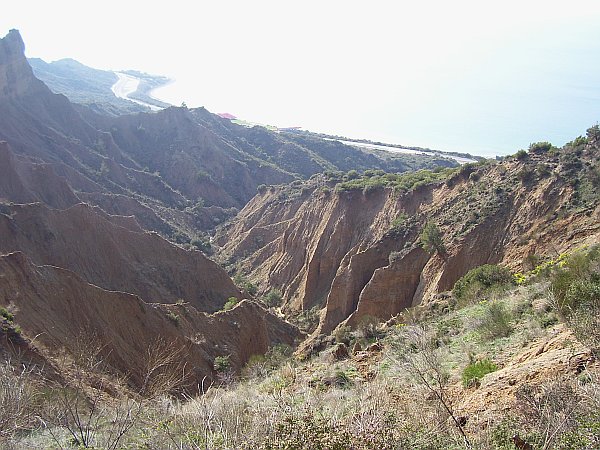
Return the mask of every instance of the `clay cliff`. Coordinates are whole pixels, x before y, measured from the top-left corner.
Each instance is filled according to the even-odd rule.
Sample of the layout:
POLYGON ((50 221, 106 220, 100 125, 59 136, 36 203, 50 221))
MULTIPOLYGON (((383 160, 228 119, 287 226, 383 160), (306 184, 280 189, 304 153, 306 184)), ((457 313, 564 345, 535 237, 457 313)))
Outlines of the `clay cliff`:
POLYGON ((0 221, 0 253, 23 251, 37 264, 58 266, 75 271, 90 283, 108 289, 134 293, 149 301, 164 303, 173 303, 181 298, 203 311, 215 311, 221 308, 229 296, 241 297, 240 293, 223 270, 199 251, 186 251, 166 241, 156 234, 143 231, 131 217, 110 216, 86 204, 78 204, 66 210, 52 210, 41 204, 4 206, 0 221))
POLYGON ((25 203, 42 202, 53 208, 62 209, 72 206, 80 201, 63 178, 58 176, 50 165, 33 163, 19 160, 12 152, 6 142, 0 141, 0 200, 18 203, 25 203))
POLYGON ((429 182, 420 181, 417 173, 409 183, 406 178, 369 174, 357 180, 326 177, 317 177, 302 185, 267 190, 250 201, 234 221, 220 230, 215 241, 222 246, 223 259, 260 286, 260 293, 276 288, 282 290, 285 310, 293 314, 316 306, 322 312, 317 333, 328 334, 340 324, 355 326, 368 315, 385 320, 407 307, 429 301, 438 293, 451 289, 455 282, 470 269, 486 263, 499 263, 520 271, 529 255, 553 256, 596 241, 600 236, 600 192, 598 182, 599 133, 595 127, 588 131, 587 143, 577 141, 560 149, 532 151, 502 161, 468 165, 444 176, 433 173, 421 178, 439 178, 429 182), (426 252, 420 244, 420 235, 426 223, 435 224, 441 232, 445 251, 426 252))
MULTIPOLYGON (((12 31, 0 44, 0 303, 15 319, 14 324, 2 318, 0 360, 18 348, 17 354, 27 354, 56 379, 66 369, 54 358, 58 353, 75 354, 74 342, 79 334, 93 335, 107 351, 111 366, 138 384, 144 355, 156 340, 182 345, 182 361, 194 369, 193 385, 205 375, 213 375, 213 361, 216 356, 229 356, 233 369, 239 370, 252 354, 263 353, 277 343, 293 344, 300 335, 296 328, 253 302, 242 301, 231 311, 218 313, 230 296, 242 300, 242 294, 224 270, 199 251, 178 246, 160 236, 157 232, 182 244, 197 234, 202 226, 210 228, 233 212, 220 207, 199 207, 163 180, 159 174, 150 173, 116 144, 111 133, 99 128, 84 115, 94 113, 73 105, 63 96, 51 93, 45 85, 35 78, 23 54, 24 46, 18 32, 12 31)), ((175 125, 167 120, 163 125, 165 131, 175 125)))
POLYGON ((233 369, 239 369, 252 355, 265 353, 272 345, 283 343, 291 346, 299 335, 296 329, 254 303, 244 301, 232 310, 211 315, 200 312, 189 304, 168 307, 162 304, 145 302, 138 296, 122 292, 105 290, 88 283, 72 271, 53 266, 35 264, 20 251, 0 256, 0 306, 10 309, 14 315, 14 322, 19 325, 21 334, 11 339, 24 343, 24 336, 36 339, 28 344, 35 353, 44 355, 50 368, 60 366, 61 351, 68 350, 72 355, 101 349, 101 356, 111 369, 126 376, 132 386, 139 390, 146 372, 149 352, 160 347, 168 354, 178 353, 177 367, 185 367, 185 385, 193 389, 205 376, 214 377, 213 361, 216 356, 229 355, 233 369))

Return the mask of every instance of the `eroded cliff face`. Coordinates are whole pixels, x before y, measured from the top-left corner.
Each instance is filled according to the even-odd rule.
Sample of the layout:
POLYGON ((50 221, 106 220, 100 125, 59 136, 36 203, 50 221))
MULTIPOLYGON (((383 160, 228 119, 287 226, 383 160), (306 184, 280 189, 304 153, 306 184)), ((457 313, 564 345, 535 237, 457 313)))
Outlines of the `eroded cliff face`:
POLYGON ((132 217, 112 216, 86 204, 78 204, 66 210, 52 210, 41 204, 5 205, 0 216, 0 253, 19 251, 26 253, 36 264, 62 267, 76 272, 89 282, 104 288, 137 294, 148 301, 156 301, 162 303, 173 303, 181 298, 203 311, 215 311, 221 308, 230 295, 241 299, 241 294, 224 271, 216 264, 197 251, 186 251, 170 243, 154 233, 144 232, 132 217))
POLYGON ((42 202, 53 208, 62 209, 75 205, 80 201, 63 178, 58 176, 50 165, 44 164, 37 164, 26 161, 21 161, 15 156, 6 142, 0 140, 0 200, 18 203, 25 203, 42 202))
POLYGON ((407 307, 426 302, 438 293, 452 288, 455 282, 469 270, 485 263, 501 263, 515 270, 522 270, 525 258, 531 254, 551 256, 597 241, 600 237, 598 186, 592 186, 599 153, 597 144, 590 143, 584 148, 569 148, 548 153, 531 153, 522 159, 510 158, 504 162, 465 167, 445 181, 417 187, 402 194, 383 187, 335 192, 333 182, 319 176, 302 186, 270 189, 254 198, 240 213, 237 219, 218 233, 216 241, 221 245, 223 258, 234 263, 260 286, 259 294, 277 287, 283 292, 285 311, 291 312, 318 306, 322 311, 317 333, 328 334, 341 324, 355 326, 368 315, 385 320, 407 307), (426 222, 436 223, 441 231, 446 251, 427 253, 419 245, 419 235, 426 222))
POLYGON ((6 99, 12 97, 26 95, 30 95, 37 92, 44 87, 43 83, 36 79, 31 68, 23 56, 25 48, 24 43, 18 31, 11 29, 7 36, 0 40, 0 98, 6 99))
POLYGON ((37 355, 38 365, 46 365, 55 372, 61 370, 60 356, 64 350, 74 355, 87 353, 91 357, 93 352, 101 349, 101 357, 109 367, 127 377, 128 382, 139 390, 147 373, 148 359, 154 350, 163 352, 162 357, 177 354, 176 366, 184 371, 185 386, 195 388, 206 377, 214 377, 213 361, 216 356, 230 356, 232 368, 238 371, 251 355, 264 353, 272 346, 280 343, 291 345, 301 336, 298 330, 255 303, 244 301, 232 310, 211 315, 199 311, 189 304, 169 305, 145 302, 136 295, 115 291, 108 291, 90 284, 73 272, 62 268, 35 264, 21 252, 0 256, 0 305, 14 312, 14 322, 21 327, 21 336, 8 338, 23 345, 31 337, 29 353, 37 355))

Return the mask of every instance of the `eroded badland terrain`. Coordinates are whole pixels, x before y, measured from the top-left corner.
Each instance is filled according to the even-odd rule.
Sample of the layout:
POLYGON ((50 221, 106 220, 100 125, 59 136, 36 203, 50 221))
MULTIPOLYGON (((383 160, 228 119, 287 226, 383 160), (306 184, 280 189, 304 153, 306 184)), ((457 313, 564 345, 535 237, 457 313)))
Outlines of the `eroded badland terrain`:
POLYGON ((437 154, 393 155, 369 152, 312 134, 243 127, 200 108, 172 107, 152 113, 102 115, 101 109, 74 103, 36 78, 24 54, 24 42, 14 29, 0 43, 0 446, 7 448, 266 448, 270 449, 597 448, 600 444, 600 384, 597 358, 600 342, 600 129, 596 126, 560 149, 542 141, 510 157, 461 165, 437 154))

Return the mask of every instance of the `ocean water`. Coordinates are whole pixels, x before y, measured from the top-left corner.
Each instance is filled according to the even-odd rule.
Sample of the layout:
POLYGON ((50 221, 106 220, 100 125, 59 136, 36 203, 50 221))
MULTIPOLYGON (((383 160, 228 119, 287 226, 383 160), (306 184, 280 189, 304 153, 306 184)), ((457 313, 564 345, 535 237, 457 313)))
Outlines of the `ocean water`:
MULTIPOLYGON (((513 153, 538 141, 549 141, 559 147, 572 140, 600 121, 600 27, 594 22, 583 22, 570 27, 523 33, 501 40, 457 50, 454 55, 438 62, 434 53, 426 67, 411 65, 410 61, 384 61, 378 66, 365 66, 359 61, 333 61, 326 67, 314 67, 314 73, 300 78, 290 71, 271 78, 254 68, 234 73, 218 73, 204 67, 196 72, 188 70, 170 74, 176 81, 154 92, 157 98, 175 104, 185 101, 190 106, 204 106, 212 112, 228 112, 248 121, 279 126, 300 126, 309 130, 404 145, 470 153, 489 157, 513 153)), ((310 65, 310 56, 298 59, 298 64, 310 65)))

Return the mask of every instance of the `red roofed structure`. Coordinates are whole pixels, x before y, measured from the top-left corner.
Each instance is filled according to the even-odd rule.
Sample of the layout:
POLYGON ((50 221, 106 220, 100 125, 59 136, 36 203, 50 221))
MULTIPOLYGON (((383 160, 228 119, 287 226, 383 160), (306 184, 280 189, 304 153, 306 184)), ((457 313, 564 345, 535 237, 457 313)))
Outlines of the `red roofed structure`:
POLYGON ((222 118, 232 120, 236 119, 236 116, 233 115, 229 113, 217 113, 218 116, 222 118))

